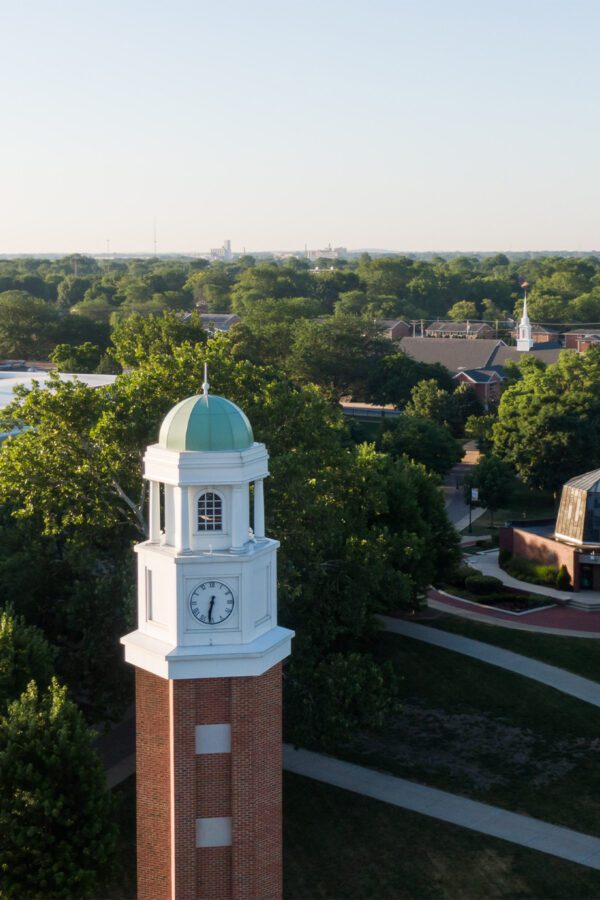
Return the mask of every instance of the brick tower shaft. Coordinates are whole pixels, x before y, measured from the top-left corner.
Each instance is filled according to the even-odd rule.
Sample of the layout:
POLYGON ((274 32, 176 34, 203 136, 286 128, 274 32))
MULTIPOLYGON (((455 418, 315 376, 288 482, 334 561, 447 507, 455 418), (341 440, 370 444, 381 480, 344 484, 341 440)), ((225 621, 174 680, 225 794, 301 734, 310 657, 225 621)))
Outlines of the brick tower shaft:
POLYGON ((138 900, 279 900, 282 894, 281 799, 281 665, 277 664, 260 676, 245 677, 169 680, 136 667, 136 718, 138 869, 138 900))

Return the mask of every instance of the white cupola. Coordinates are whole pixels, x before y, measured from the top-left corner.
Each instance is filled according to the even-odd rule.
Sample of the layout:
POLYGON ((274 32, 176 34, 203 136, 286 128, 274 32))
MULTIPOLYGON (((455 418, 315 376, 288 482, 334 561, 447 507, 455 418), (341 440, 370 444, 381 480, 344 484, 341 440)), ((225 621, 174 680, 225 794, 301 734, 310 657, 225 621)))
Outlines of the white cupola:
POLYGON ((164 418, 157 443, 148 447, 144 459, 144 476, 149 484, 149 539, 138 545, 138 630, 123 638, 128 662, 168 678, 190 678, 260 674, 289 654, 292 632, 277 626, 276 555, 279 543, 265 536, 263 479, 268 476, 268 455, 265 445, 254 441, 251 424, 241 409, 227 399, 209 394, 206 379, 203 393, 181 401, 164 418))

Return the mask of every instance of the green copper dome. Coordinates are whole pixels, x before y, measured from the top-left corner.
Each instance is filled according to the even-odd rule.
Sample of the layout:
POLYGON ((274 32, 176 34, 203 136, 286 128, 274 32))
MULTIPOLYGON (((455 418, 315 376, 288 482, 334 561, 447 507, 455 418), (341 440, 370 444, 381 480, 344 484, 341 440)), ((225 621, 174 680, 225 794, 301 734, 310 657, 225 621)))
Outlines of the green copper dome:
POLYGON ((235 404, 220 396, 206 394, 193 396, 181 401, 167 415, 161 425, 158 444, 162 447, 179 451, 219 451, 242 450, 251 446, 254 441, 252 428, 246 416, 235 404))

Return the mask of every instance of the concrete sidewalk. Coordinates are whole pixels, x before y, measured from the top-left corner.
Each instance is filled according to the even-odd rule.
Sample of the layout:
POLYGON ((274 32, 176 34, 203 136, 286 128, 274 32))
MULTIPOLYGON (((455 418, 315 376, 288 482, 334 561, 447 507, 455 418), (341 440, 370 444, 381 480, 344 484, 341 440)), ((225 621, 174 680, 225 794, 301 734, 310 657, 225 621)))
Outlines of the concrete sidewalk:
POLYGON ((583 865, 600 870, 600 838, 591 836, 465 798, 376 771, 305 750, 296 750, 289 745, 284 745, 284 768, 288 771, 419 813, 583 865))
MULTIPOLYGON (((468 514, 457 521, 453 523, 456 531, 461 532, 469 526, 469 516, 468 514)), ((481 507, 477 507, 472 509, 471 518, 471 522, 473 523, 482 516, 487 510, 481 507)))
POLYGON ((386 630, 390 632, 426 642, 444 649, 448 649, 502 668, 539 682, 594 706, 600 707, 600 684, 569 672, 565 670, 495 646, 459 635, 400 619, 384 616, 379 616, 386 630))

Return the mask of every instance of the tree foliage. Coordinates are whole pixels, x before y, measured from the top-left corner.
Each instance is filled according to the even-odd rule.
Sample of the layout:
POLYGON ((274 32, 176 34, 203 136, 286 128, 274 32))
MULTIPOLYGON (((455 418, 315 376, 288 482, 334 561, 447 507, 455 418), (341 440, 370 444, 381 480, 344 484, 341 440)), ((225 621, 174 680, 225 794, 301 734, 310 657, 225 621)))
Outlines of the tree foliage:
POLYGON ((522 377, 503 393, 498 410, 498 418, 493 428, 493 444, 496 455, 509 462, 527 483, 538 488, 557 489, 569 478, 600 466, 600 348, 592 347, 586 354, 579 354, 573 351, 564 351, 556 363, 545 368, 530 365, 521 368, 522 377))
POLYGON ((185 318, 170 310, 164 310, 162 314, 145 316, 136 313, 118 321, 112 332, 113 356, 123 366, 135 366, 155 355, 171 353, 176 347, 185 342, 195 343, 204 341, 206 337, 199 314, 194 312, 185 318))
POLYGON ((389 349, 389 343, 378 334, 378 328, 371 323, 353 316, 334 316, 325 321, 302 320, 296 324, 286 368, 292 378, 301 383, 315 383, 321 386, 330 397, 338 399, 343 396, 350 396, 356 399, 364 399, 365 389, 372 366, 384 357, 389 349))
POLYGON ((403 455, 422 464, 429 470, 441 476, 445 475, 463 456, 462 446, 452 435, 447 427, 427 418, 412 416, 401 416, 392 420, 385 420, 378 446, 384 452, 389 453, 392 457, 397 458, 403 455))
POLYGON ((110 872, 114 864, 116 833, 112 815, 113 801, 106 787, 104 771, 92 747, 92 737, 76 705, 68 698, 66 689, 53 680, 46 691, 40 692, 33 680, 20 698, 9 705, 6 715, 0 719, 0 865, 3 896, 17 898, 30 897, 85 898, 99 895, 103 880, 110 872))
POLYGON ((13 609, 9 608, 0 612, 0 715, 4 713, 8 703, 17 699, 25 689, 32 678, 38 685, 44 688, 48 685, 54 672, 53 665, 55 653, 44 637, 40 629, 26 624, 25 619, 14 614, 13 609))
POLYGON ((88 341, 78 346, 74 346, 65 343, 57 345, 50 355, 50 360, 55 363, 56 371, 64 373, 91 373, 97 370, 103 355, 100 347, 88 341))
POLYGON ((477 487, 479 491, 479 504, 490 510, 493 525, 493 515, 498 509, 509 505, 514 486, 514 474, 512 468, 505 462, 491 453, 487 453, 481 457, 479 462, 465 479, 465 502, 470 502, 472 488, 477 487))

